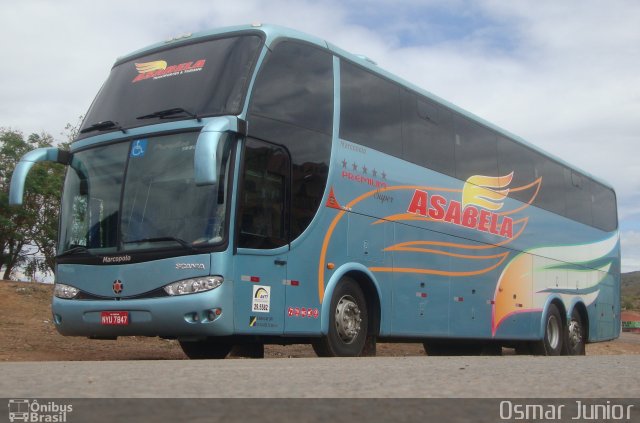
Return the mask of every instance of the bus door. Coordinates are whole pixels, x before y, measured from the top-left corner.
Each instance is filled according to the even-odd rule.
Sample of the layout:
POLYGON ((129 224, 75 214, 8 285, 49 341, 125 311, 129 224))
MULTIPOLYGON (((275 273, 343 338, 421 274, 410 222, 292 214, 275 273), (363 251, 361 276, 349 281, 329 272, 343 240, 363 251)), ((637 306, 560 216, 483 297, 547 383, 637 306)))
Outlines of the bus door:
POLYGON ((235 282, 234 305, 234 320, 236 332, 244 334, 282 334, 284 329, 285 281, 287 276, 288 242, 288 229, 289 223, 288 208, 289 200, 290 160, 288 152, 282 147, 249 137, 244 144, 238 201, 239 209, 237 217, 238 233, 234 277, 235 282))

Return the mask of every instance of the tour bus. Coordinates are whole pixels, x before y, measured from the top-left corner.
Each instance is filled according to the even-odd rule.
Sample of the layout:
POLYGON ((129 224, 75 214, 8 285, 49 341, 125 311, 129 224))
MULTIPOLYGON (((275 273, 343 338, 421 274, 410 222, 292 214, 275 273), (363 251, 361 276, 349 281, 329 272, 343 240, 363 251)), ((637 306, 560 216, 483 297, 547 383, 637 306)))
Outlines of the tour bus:
POLYGON ((274 26, 256 24, 175 37, 118 59, 89 109, 69 152, 55 148, 37 149, 23 156, 12 176, 10 202, 20 205, 28 171, 36 162, 51 161, 66 165, 52 312, 56 328, 63 335, 112 340, 120 336, 152 336, 177 340, 189 358, 225 358, 232 349, 251 357, 263 357, 265 344, 310 343, 319 356, 375 355, 376 342, 422 342, 428 355, 498 353, 506 346, 520 353, 551 355, 584 355, 586 343, 615 339, 620 331, 620 253, 615 193, 611 186, 460 108, 385 71, 368 58, 351 54, 313 36, 274 26))

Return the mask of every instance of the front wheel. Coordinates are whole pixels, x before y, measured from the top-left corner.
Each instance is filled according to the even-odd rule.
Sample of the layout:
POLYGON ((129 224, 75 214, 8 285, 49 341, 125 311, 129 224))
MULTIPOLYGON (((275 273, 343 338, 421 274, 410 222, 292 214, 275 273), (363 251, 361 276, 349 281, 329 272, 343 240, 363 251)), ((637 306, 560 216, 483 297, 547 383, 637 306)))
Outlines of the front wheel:
POLYGON ((356 281, 348 277, 344 277, 338 283, 331 299, 329 329, 328 334, 313 343, 314 350, 319 357, 346 357, 360 356, 364 348, 368 329, 368 313, 364 295, 356 281))
POLYGON ((208 339, 200 341, 179 341, 181 347, 186 356, 191 359, 224 359, 230 352, 233 346, 232 344, 213 339, 208 339))
POLYGON ((554 304, 550 304, 544 320, 545 328, 543 339, 533 343, 532 348, 534 354, 539 355, 558 356, 562 353, 565 336, 564 327, 561 315, 556 305, 554 304))

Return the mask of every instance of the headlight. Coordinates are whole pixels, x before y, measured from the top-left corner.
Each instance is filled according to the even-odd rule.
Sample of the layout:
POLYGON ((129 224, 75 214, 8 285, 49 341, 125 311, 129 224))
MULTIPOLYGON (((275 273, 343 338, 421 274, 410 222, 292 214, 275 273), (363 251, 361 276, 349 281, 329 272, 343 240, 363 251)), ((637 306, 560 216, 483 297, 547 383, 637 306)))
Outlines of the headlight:
POLYGON ((169 284, 163 287, 166 293, 172 296, 189 294, 207 291, 216 288, 222 284, 223 280, 222 276, 210 276, 206 277, 187 279, 169 284))
POLYGON ((76 288, 69 285, 64 284, 60 283, 56 283, 54 287, 54 291, 53 293, 55 297, 66 299, 70 299, 75 297, 80 291, 76 288))

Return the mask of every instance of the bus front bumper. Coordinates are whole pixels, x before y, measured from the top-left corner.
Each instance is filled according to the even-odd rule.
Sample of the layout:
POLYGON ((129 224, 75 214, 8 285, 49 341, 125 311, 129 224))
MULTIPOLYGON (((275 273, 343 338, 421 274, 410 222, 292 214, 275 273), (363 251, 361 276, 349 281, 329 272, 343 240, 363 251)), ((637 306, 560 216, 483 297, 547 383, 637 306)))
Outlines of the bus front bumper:
POLYGON ((59 333, 66 336, 82 336, 98 338, 111 338, 121 336, 157 336, 171 338, 182 338, 233 335, 233 297, 231 284, 223 284, 217 288, 207 292, 178 296, 125 300, 81 300, 53 298, 52 309, 54 323, 59 333), (104 314, 117 314, 119 319, 103 319, 104 314), (126 314, 126 319, 121 318, 126 314))

